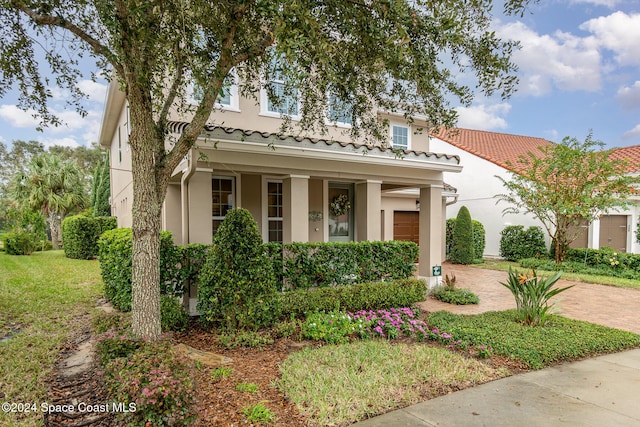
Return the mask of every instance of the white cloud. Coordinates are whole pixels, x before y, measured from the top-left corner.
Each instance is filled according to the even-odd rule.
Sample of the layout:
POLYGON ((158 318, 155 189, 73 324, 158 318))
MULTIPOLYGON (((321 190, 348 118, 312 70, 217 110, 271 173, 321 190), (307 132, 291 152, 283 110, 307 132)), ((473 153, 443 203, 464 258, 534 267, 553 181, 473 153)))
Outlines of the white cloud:
POLYGON ((640 139, 640 124, 638 124, 632 129, 624 133, 623 138, 627 140, 632 139, 640 139))
POLYGON ((0 106, 0 118, 4 120, 14 127, 21 128, 36 128, 40 123, 39 119, 35 118, 35 110, 31 110, 25 111, 20 109, 15 105, 10 105, 4 104, 0 106))
POLYGON ((631 109, 640 108, 640 80, 637 80, 632 86, 628 87, 623 87, 619 89, 616 96, 624 108, 631 109))
POLYGON ((78 82, 78 86, 81 91, 88 95, 90 101, 102 103, 105 101, 108 85, 95 82, 91 80, 82 80, 78 82))
POLYGON ((615 60, 621 65, 640 65, 640 36, 640 13, 633 14, 627 14, 621 11, 618 11, 608 16, 604 16, 587 21, 580 26, 581 29, 591 32, 599 45, 615 53, 615 60))
POLYGON ((552 91, 553 87, 563 90, 570 91, 582 90, 589 91, 598 91, 601 87, 601 59, 596 40, 592 37, 581 38, 565 32, 558 31, 551 35, 540 35, 521 22, 517 22, 504 25, 498 28, 498 35, 503 38, 521 41, 521 49, 513 53, 513 60, 520 68, 520 80, 519 93, 537 96, 544 95, 552 91))
POLYGON ((507 123, 503 116, 507 115, 511 108, 511 105, 507 103, 492 105, 480 104, 469 107, 461 107, 455 108, 459 116, 457 126, 464 128, 468 128, 482 130, 489 130, 504 129, 507 127, 507 123))

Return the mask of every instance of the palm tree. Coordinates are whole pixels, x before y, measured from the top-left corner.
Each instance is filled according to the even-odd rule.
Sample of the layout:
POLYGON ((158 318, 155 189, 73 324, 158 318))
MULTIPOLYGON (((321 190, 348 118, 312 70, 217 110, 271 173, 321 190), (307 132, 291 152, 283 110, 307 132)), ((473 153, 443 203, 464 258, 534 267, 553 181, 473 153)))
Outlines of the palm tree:
POLYGON ((31 159, 25 173, 21 172, 13 176, 11 184, 11 193, 13 200, 22 206, 41 210, 46 219, 51 232, 52 245, 55 250, 59 247, 60 230, 62 220, 67 213, 73 210, 83 208, 86 203, 86 192, 84 186, 84 174, 73 160, 62 160, 59 156, 49 153, 44 153, 31 159))

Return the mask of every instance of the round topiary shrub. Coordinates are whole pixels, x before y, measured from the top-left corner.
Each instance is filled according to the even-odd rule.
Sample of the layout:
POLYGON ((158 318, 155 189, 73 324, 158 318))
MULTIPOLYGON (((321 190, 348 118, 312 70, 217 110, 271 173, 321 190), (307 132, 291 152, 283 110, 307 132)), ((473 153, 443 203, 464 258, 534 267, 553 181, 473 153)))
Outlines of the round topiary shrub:
POLYGON ((473 264, 474 258, 473 237, 471 216, 468 209, 464 206, 462 206, 459 211, 456 220, 453 233, 453 244, 450 258, 452 262, 460 264, 473 264))
POLYGON ((229 211, 218 229, 214 238, 213 245, 203 266, 199 278, 198 301, 198 310, 207 326, 216 325, 230 329, 245 328, 257 328, 270 323, 274 315, 266 302, 267 298, 263 298, 276 292, 276 280, 272 264, 267 256, 257 224, 247 209, 240 208, 229 211))

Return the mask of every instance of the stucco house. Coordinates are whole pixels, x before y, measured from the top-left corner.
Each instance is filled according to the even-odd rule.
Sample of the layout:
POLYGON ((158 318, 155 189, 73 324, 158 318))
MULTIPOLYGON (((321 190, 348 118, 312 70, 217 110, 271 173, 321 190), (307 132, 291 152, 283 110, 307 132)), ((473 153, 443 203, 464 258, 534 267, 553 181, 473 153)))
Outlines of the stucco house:
MULTIPOLYGON (((401 116, 379 112, 379 117, 389 121, 388 145, 403 151, 401 155, 384 145, 366 145, 350 139, 347 133, 350 118, 334 114, 328 116, 329 134, 293 136, 281 135, 282 112, 264 96, 257 97, 259 101, 238 96, 237 88, 232 85, 221 100, 194 147, 175 170, 168 188, 162 214, 162 228, 172 232, 177 244, 210 243, 213 235, 229 209, 239 207, 247 208, 256 220, 265 241, 296 242, 319 242, 404 239, 420 241, 420 275, 433 281, 431 267, 441 263, 444 256, 445 205, 455 200, 455 188, 444 185, 444 174, 455 175, 463 169, 457 155, 434 153, 427 133, 420 133, 419 128, 427 128, 427 124, 418 120, 410 124, 401 116)), ((128 141, 129 123, 127 102, 116 81, 109 86, 99 143, 111 152, 111 207, 120 227, 130 227, 132 220, 132 166, 128 141)), ((188 124, 176 115, 170 125, 173 134, 167 136, 167 146, 188 124)))
MULTIPOLYGON (((430 148, 435 151, 447 152, 459 157, 464 169, 462 173, 448 176, 447 182, 457 188, 459 204, 447 208, 447 218, 455 217, 460 206, 464 205, 468 207, 473 218, 482 222, 486 230, 486 245, 484 257, 499 257, 500 232, 508 225, 543 226, 540 222, 531 215, 519 214, 501 214, 507 205, 502 202, 497 205, 497 195, 504 192, 504 188, 496 175, 508 180, 510 176, 509 164, 514 165, 520 156, 538 152, 537 148, 554 143, 541 138, 467 129, 457 129, 449 131, 441 130, 431 134, 430 148)), ((640 200, 636 197, 631 199, 636 205, 624 211, 608 212, 599 219, 584 227, 585 232, 570 246, 596 248, 607 246, 626 252, 640 253, 640 245, 637 241, 635 232, 637 223, 640 219, 640 200)), ((615 149, 613 157, 629 159, 629 173, 640 173, 640 146, 615 149)), ((547 238, 547 245, 551 244, 547 238)))

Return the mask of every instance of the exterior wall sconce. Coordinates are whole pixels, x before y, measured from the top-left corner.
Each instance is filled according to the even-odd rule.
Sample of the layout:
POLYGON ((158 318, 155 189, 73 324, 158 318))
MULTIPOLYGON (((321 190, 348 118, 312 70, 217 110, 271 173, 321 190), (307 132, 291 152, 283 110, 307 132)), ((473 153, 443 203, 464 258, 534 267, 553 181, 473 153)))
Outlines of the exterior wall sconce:
POLYGON ((419 210, 420 208, 420 200, 418 199, 415 201, 416 205, 416 209, 419 210))

